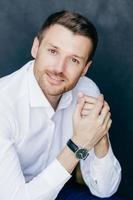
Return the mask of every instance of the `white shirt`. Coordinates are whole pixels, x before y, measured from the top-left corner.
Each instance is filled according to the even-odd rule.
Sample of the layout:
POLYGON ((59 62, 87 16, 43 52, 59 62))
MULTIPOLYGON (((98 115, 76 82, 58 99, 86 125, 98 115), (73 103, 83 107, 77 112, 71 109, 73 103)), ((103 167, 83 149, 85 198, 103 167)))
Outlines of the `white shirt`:
MULTIPOLYGON (((55 113, 53 109, 40 88, 34 76, 33 69, 33 65, 34 61, 31 61, 17 71, 0 79, 0 199, 5 200, 54 200, 59 192, 67 181, 69 180, 71 176, 59 162, 56 158, 73 134, 72 125, 72 116, 77 100, 77 93, 81 91, 91 96, 95 97, 99 95, 99 91, 94 82, 86 77, 82 77, 75 88, 71 91, 64 93, 55 113)), ((121 177, 121 168, 117 160, 114 155, 110 146, 108 153, 104 158, 98 159, 95 155, 93 149, 90 152, 90 154, 86 160, 80 162, 83 178, 93 194, 100 197, 107 197, 113 194, 117 190, 121 177)))

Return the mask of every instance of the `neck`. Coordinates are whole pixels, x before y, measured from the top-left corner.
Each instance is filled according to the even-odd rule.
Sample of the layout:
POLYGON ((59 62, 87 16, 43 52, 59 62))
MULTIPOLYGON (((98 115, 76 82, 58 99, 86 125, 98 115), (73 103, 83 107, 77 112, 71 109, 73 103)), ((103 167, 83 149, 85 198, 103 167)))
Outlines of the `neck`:
POLYGON ((48 96, 45 95, 48 100, 55 111, 57 109, 59 102, 61 98, 61 95, 57 96, 53 96, 47 95, 48 96))

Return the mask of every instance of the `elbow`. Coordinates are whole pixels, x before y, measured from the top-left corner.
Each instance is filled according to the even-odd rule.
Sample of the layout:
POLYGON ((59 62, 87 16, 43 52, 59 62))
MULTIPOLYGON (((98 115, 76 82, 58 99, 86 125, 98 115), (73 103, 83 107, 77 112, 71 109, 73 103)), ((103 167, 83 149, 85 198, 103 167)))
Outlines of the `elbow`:
POLYGON ((106 183, 106 185, 104 181, 104 184, 98 184, 98 182, 96 187, 90 187, 90 190, 92 194, 98 197, 102 198, 106 198, 110 197, 117 192, 119 185, 121 181, 121 172, 120 172, 116 179, 106 183))

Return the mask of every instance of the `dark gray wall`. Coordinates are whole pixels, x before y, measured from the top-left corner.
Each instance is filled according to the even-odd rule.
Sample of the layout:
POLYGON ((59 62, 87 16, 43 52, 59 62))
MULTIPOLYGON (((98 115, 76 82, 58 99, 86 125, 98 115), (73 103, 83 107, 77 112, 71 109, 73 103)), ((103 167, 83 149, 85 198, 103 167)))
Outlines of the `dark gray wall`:
POLYGON ((127 197, 129 196, 133 198, 132 190, 133 188, 133 171, 132 173, 133 165, 132 157, 133 144, 133 108, 132 104, 133 100, 133 43, 133 0, 48 0, 22 0, 0 0, 0 77, 5 75, 21 67, 26 62, 31 59, 30 50, 32 43, 32 41, 38 29, 46 17, 53 12, 63 9, 67 9, 77 11, 89 17, 96 26, 99 34, 100 40, 94 62, 88 74, 99 86, 106 99, 109 103, 111 107, 113 122, 110 134, 111 140, 113 145, 113 149, 122 166, 123 177, 118 192, 127 197))

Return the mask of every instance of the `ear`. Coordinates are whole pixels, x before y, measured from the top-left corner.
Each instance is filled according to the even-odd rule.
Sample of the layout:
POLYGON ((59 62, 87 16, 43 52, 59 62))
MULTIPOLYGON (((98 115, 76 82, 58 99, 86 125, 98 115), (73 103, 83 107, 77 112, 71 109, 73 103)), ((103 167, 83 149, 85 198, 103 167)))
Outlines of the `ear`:
POLYGON ((87 72, 92 63, 92 60, 88 62, 85 67, 82 73, 82 76, 84 76, 87 72))
POLYGON ((39 47, 39 41, 37 37, 35 37, 33 43, 31 51, 31 54, 33 58, 36 58, 39 47))

